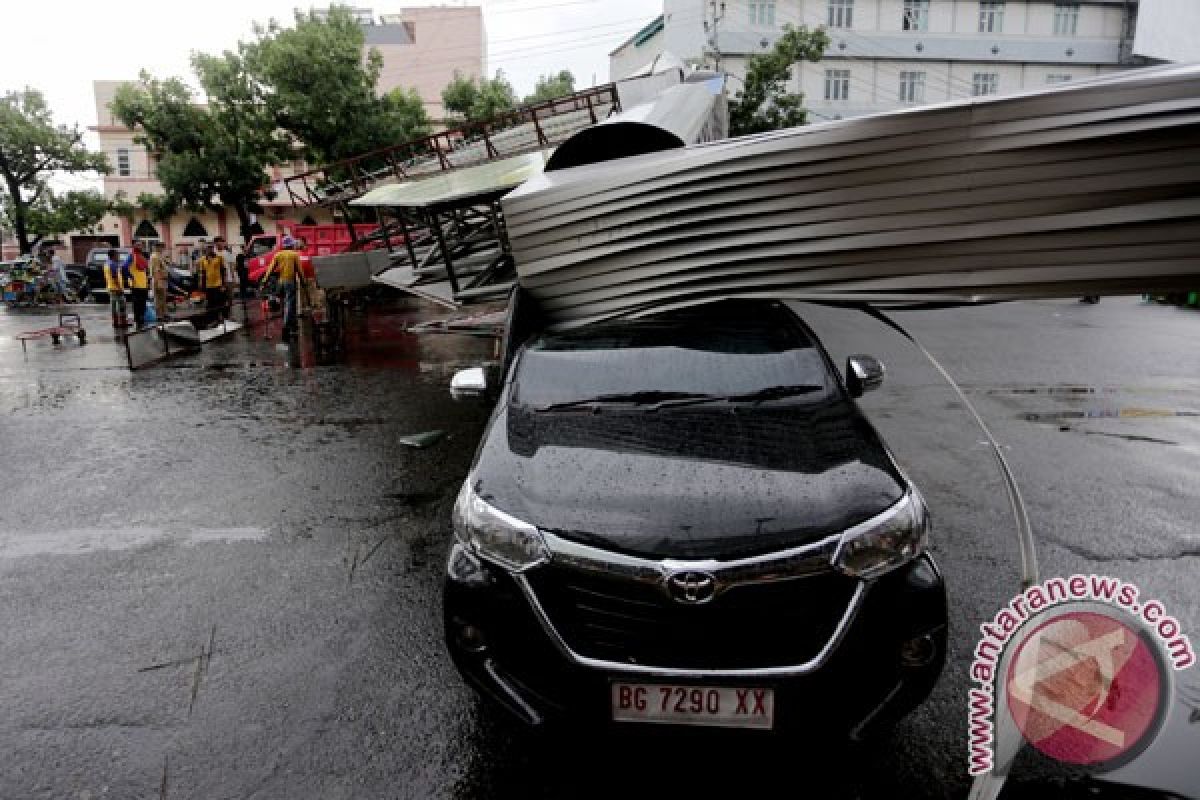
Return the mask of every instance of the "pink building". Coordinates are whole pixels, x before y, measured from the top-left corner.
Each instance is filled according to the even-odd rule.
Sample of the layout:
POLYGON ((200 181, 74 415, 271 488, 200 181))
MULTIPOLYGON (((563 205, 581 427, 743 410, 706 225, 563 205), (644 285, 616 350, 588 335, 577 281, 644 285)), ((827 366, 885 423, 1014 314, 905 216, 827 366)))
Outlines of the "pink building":
MULTIPOLYGON (((440 93, 457 71, 472 78, 485 74, 485 40, 482 10, 477 6, 458 5, 407 8, 376 18, 372 9, 353 10, 364 31, 366 46, 376 48, 384 59, 378 89, 381 94, 398 87, 416 89, 432 119, 439 120, 444 116, 440 93)), ((135 133, 113 118, 109 105, 121 80, 94 80, 98 135, 101 149, 107 156, 113 172, 104 177, 104 195, 112 200, 121 190, 131 202, 143 193, 162 194, 151 154, 133 140, 135 133)), ((170 250, 186 250, 200 240, 220 236, 237 245, 241 240, 237 215, 231 210, 195 212, 181 211, 165 222, 142 218, 129 221, 109 214, 99 226, 99 233, 118 236, 120 244, 127 245, 133 240, 163 241, 170 250)), ((274 232, 281 221, 324 223, 333 221, 329 210, 314 207, 297 212, 283 191, 273 200, 266 202, 258 222, 266 232, 274 232)), ((309 168, 302 160, 274 166, 263 180, 281 189, 283 179, 309 168)))
POLYGON ((367 45, 377 48, 383 56, 384 63, 379 82, 380 91, 385 92, 397 87, 415 88, 423 100, 428 115, 436 121, 445 117, 440 91, 452 80, 456 70, 467 77, 478 78, 486 73, 486 38, 481 7, 457 5, 404 8, 397 13, 385 14, 380 17, 381 24, 364 26, 367 45))

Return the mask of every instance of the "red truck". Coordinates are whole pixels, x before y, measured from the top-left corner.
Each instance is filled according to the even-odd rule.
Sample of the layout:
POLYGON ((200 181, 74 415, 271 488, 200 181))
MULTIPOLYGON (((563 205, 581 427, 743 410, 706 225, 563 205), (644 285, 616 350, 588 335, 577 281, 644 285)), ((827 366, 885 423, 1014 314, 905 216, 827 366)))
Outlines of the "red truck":
MULTIPOLYGON (((307 225, 281 223, 284 233, 276 234, 261 234, 250 238, 246 261, 248 278, 251 283, 257 283, 268 268, 275 253, 281 249, 283 236, 289 235, 298 242, 302 269, 307 277, 313 278, 312 257, 335 254, 347 250, 353 241, 347 224, 307 225)), ((379 226, 372 224, 355 224, 354 237, 361 239, 375 232, 379 226)))

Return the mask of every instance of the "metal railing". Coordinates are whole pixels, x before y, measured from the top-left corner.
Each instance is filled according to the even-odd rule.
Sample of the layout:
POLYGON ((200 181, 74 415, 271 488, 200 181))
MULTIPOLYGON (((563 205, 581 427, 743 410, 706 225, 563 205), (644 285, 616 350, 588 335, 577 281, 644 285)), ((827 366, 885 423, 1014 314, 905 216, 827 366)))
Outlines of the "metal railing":
POLYGON ((606 84, 540 103, 524 106, 482 122, 468 124, 335 162, 286 178, 284 184, 294 208, 348 200, 363 194, 375 185, 386 180, 403 180, 481 163, 548 147, 558 142, 556 132, 547 130, 547 123, 555 118, 586 111, 589 124, 596 124, 601 117, 620 111, 619 100, 615 84, 606 84), (528 145, 521 138, 511 150, 505 146, 504 135, 518 130, 523 126, 532 126, 528 145), (467 150, 473 150, 480 157, 460 156, 467 150))

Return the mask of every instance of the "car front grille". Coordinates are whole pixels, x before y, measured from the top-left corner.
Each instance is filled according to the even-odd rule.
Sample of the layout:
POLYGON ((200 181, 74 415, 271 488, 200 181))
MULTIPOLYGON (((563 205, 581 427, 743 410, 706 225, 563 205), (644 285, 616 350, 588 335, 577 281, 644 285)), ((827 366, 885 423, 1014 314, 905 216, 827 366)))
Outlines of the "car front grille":
POLYGON ((525 573, 530 586, 552 626, 575 653, 595 659, 653 667, 691 669, 745 669, 796 666, 813 659, 830 640, 854 595, 856 580, 833 571, 773 582, 739 584, 724 590, 708 603, 690 606, 669 598, 662 586, 552 563, 525 573))

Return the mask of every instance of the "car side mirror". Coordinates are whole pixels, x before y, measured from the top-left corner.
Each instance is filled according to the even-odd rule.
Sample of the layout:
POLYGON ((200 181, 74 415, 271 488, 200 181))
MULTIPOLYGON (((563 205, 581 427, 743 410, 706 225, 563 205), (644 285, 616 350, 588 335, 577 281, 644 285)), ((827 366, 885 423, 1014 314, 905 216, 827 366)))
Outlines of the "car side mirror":
POLYGON ((452 378, 450 388, 451 397, 456 400, 481 396, 487 391, 487 381, 485 371, 481 366, 457 371, 452 378))
POLYGON ((882 384, 885 374, 885 367, 879 360, 870 355, 856 354, 848 357, 845 370, 847 388, 851 396, 855 398, 861 397, 865 392, 876 389, 882 384))

